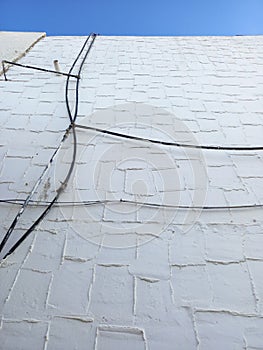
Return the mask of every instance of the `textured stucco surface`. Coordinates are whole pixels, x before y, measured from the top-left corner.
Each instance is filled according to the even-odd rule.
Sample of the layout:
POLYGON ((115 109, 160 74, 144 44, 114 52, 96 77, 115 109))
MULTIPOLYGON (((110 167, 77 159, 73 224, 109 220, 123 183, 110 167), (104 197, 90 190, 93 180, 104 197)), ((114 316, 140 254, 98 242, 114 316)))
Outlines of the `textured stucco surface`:
MULTIPOLYGON (((8 32, 0 31, 0 61, 5 60, 12 61, 16 61, 24 55, 25 55, 28 50, 36 43, 41 39, 45 37, 45 33, 37 32, 8 32)), ((0 76, 2 72, 2 65, 0 71, 0 76)))
MULTIPOLYGON (((142 349, 215 350, 263 349, 263 247, 262 209, 222 210, 166 210, 122 203, 104 204, 87 207, 57 206, 14 254, 0 266, 1 291, 0 296, 1 320, 0 343, 3 349, 142 349)), ((263 117, 263 37, 257 37, 146 37, 98 37, 85 65, 80 84, 80 99, 78 123, 156 139, 215 145, 262 145, 263 117)), ((220 206, 263 203, 263 165, 262 152, 230 152, 186 150, 98 135, 90 131, 77 129, 78 149, 75 171, 61 201, 120 199, 180 205, 220 206)), ((0 108, 1 126, 0 147, 1 167, 0 188, 1 198, 24 198, 31 189, 68 125, 64 96, 65 77, 11 67, 8 72, 9 82, 0 81, 0 108)), ((47 37, 34 46, 20 62, 50 68, 54 59, 59 59, 61 71, 68 71, 83 42, 84 37, 47 37)), ((36 197, 46 201, 52 199, 54 191, 70 165, 72 141, 69 137, 36 197)), ((16 205, 1 204, 0 219, 2 237, 19 209, 16 205)), ((16 233, 32 224, 41 210, 31 206, 25 212, 16 233)))

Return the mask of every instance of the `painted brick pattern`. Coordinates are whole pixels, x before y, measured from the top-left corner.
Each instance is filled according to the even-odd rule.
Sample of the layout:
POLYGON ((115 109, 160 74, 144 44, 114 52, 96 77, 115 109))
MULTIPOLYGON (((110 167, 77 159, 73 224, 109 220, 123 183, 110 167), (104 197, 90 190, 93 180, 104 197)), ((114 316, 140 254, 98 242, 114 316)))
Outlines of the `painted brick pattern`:
MULTIPOLYGON (((1 315, 0 342, 4 349, 115 349, 119 348, 155 350, 160 349, 245 349, 263 349, 262 331, 263 301, 262 264, 263 260, 262 239, 263 229, 261 209, 200 211, 168 209, 114 202, 88 206, 57 206, 16 252, 0 265, 1 295, 1 315)), ((98 37, 85 64, 80 85, 80 99, 78 123, 149 138, 189 143, 215 145, 262 145, 263 103, 261 98, 263 85, 263 37, 159 37, 98 37)), ((116 138, 78 129, 78 151, 74 174, 60 201, 121 200, 179 205, 215 205, 258 204, 263 202, 263 160, 261 152, 226 152, 187 150, 116 138)), ((9 82, 0 81, 1 106, 0 171, 0 198, 24 198, 47 163, 68 124, 64 95, 65 77, 12 67, 8 72, 9 82)), ((53 59, 58 59, 62 71, 68 71, 83 42, 84 37, 47 37, 36 45, 20 62, 52 69, 53 59)), ((56 161, 36 195, 40 200, 50 200, 71 163, 72 141, 70 137, 62 148, 56 161)), ((19 208, 13 205, 1 204, 0 219, 2 236, 19 208)), ((41 208, 29 206, 16 230, 17 234, 33 223, 41 208)), ((74 101, 72 84, 70 102, 74 101)))

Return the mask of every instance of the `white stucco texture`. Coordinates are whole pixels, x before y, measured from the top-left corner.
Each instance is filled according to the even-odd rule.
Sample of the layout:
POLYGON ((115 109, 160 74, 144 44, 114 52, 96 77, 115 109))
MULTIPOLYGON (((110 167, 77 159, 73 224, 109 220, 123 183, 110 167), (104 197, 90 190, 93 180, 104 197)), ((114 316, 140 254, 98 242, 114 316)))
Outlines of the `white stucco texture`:
MULTIPOLYGON (((25 55, 28 50, 36 43, 40 40, 45 37, 45 33, 41 32, 8 32, 0 31, 0 61, 5 60, 12 61, 16 61, 24 55, 25 55)), ((0 68, 0 75, 2 72, 2 65, 0 68)))
MULTIPOLYGON (((103 350, 127 349, 132 350, 263 350, 263 214, 263 150, 213 150, 179 147, 129 139, 76 127, 77 147, 74 170, 67 187, 44 219, 16 251, 0 264, 0 348, 4 350, 54 349, 103 350)), ((263 37, 136 37, 98 36, 84 64, 79 85, 79 105, 76 124, 150 139, 197 145, 247 147, 263 145, 263 37)), ((8 71, 8 81, 0 80, 0 199, 24 199, 30 192, 60 142, 69 122, 65 99, 66 77, 12 66, 8 71)), ((33 198, 41 203, 29 204, 12 234, 11 243, 30 227, 53 197, 68 171, 72 160, 73 139, 71 131, 33 198)), ((82 37, 47 37, 39 41, 19 62, 52 69, 53 61, 58 60, 61 72, 68 72, 86 38, 82 37)), ((20 206, 14 202, 0 202, 0 239, 5 235, 20 206)), ((69 107, 74 110, 76 80, 72 78, 69 83, 69 107)), ((77 74, 80 61, 72 73, 77 74)))

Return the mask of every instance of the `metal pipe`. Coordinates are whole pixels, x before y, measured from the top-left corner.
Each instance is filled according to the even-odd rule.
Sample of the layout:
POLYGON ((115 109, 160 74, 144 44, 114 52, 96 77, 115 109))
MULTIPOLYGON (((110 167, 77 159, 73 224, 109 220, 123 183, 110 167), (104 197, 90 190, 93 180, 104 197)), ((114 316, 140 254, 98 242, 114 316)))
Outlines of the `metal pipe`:
POLYGON ((58 60, 54 60, 53 63, 54 63, 54 67, 57 73, 61 72, 60 71, 58 60))

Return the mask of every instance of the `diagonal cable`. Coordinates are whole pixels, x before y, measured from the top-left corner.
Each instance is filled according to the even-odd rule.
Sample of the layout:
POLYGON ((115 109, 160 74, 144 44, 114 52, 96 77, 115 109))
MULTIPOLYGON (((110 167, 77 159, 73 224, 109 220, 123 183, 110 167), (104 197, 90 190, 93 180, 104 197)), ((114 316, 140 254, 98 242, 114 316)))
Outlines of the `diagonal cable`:
POLYGON ((96 34, 91 34, 86 40, 83 45, 78 55, 70 69, 66 84, 66 102, 69 118, 71 123, 63 136, 61 141, 41 175, 23 204, 4 237, 0 245, 0 253, 1 253, 9 238, 15 228, 18 221, 21 216, 25 210, 29 203, 36 190, 42 181, 45 175, 49 169, 62 145, 68 136, 70 131, 72 131, 73 137, 73 150, 72 161, 68 172, 64 180, 60 186, 57 190, 57 194, 40 216, 36 220, 31 226, 20 238, 9 250, 5 255, 4 259, 14 251, 27 237, 43 219, 45 217, 59 197, 62 191, 63 191, 67 184, 73 171, 75 160, 76 159, 77 145, 76 130, 75 132, 74 121, 76 120, 78 107, 78 100, 79 78, 77 79, 76 90, 76 98, 74 115, 72 116, 69 105, 68 97, 69 81, 70 75, 74 68, 77 62, 85 48, 88 42, 90 37, 92 37, 92 40, 82 61, 79 70, 79 77, 88 54, 96 38, 96 34))

